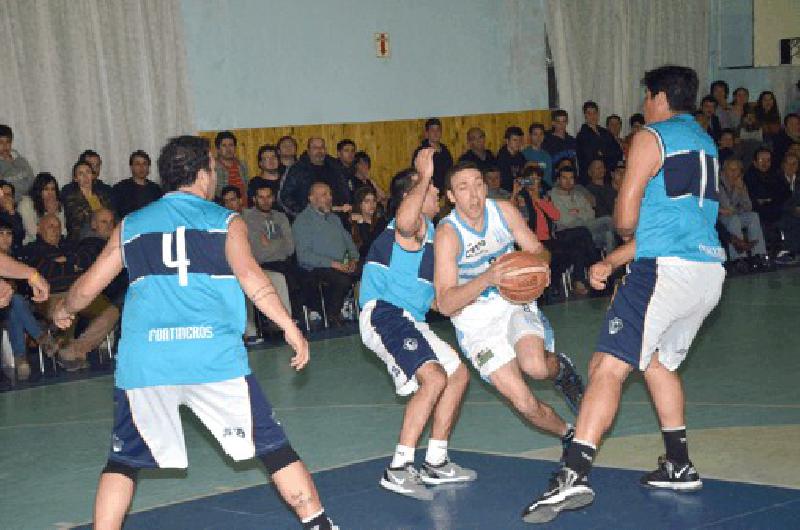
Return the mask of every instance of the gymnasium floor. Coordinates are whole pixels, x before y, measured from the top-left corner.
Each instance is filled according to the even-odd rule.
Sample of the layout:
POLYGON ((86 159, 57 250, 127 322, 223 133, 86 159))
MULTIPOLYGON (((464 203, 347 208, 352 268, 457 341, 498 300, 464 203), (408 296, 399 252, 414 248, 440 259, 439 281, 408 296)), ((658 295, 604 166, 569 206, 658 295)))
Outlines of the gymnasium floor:
MULTIPOLYGON (((700 493, 681 495, 645 490, 636 486, 640 470, 652 468, 663 450, 654 413, 640 379, 633 376, 626 388, 617 422, 601 450, 592 478, 597 494, 595 504, 582 511, 563 514, 551 528, 800 528, 800 384, 800 325, 800 269, 729 279, 721 304, 708 321, 682 370, 686 389, 690 452, 707 485, 700 493)), ((559 454, 558 441, 529 428, 474 375, 451 445, 455 459, 479 471, 479 481, 463 487, 437 489, 433 502, 425 503, 386 493, 376 483, 394 445, 404 403, 395 397, 386 371, 354 335, 312 342, 312 362, 303 374, 295 375, 289 366, 286 347, 270 347, 251 352, 251 363, 297 450, 313 471, 328 511, 343 529, 524 529, 518 515, 524 504, 543 488, 559 454)), ((0 393, 0 529, 68 528, 88 522, 98 473, 104 464, 110 431, 112 378, 107 376, 0 393)), ((255 465, 232 465, 188 412, 184 421, 190 464, 188 472, 143 473, 127 528, 283 529, 300 527, 270 489, 263 486, 264 473, 255 465)), ((594 298, 544 308, 555 329, 558 349, 570 353, 584 375, 607 300, 594 298)), ((567 415, 566 407, 549 384, 535 384, 536 394, 567 415)), ((454 336, 448 321, 434 327, 451 342, 454 336)))

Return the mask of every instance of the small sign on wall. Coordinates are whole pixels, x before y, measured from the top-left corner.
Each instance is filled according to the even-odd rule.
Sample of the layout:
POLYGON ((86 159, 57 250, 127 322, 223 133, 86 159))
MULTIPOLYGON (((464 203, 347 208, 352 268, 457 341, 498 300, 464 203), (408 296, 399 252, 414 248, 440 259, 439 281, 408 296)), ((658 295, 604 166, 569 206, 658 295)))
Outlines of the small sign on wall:
POLYGON ((382 32, 377 32, 374 34, 374 38, 376 50, 376 56, 379 58, 389 58, 390 56, 389 36, 388 33, 382 32))

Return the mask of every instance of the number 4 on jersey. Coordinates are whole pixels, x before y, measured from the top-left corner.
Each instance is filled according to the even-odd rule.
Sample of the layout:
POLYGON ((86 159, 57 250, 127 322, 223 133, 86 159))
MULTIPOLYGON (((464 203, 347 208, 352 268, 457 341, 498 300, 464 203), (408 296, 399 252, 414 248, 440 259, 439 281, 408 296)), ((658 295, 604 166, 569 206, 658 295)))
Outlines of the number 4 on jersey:
POLYGON ((185 235, 186 226, 179 226, 175 232, 176 240, 176 259, 172 259, 172 246, 173 234, 169 233, 163 234, 162 245, 162 260, 165 266, 169 268, 177 268, 179 285, 184 286, 188 286, 188 267, 191 262, 187 259, 185 235))

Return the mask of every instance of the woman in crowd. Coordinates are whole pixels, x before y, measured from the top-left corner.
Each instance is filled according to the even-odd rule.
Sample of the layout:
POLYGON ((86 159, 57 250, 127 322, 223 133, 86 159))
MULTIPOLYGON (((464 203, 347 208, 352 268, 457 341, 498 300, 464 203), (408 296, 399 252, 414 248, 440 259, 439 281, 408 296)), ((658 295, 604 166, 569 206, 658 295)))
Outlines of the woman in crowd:
POLYGON ((36 175, 28 195, 23 196, 19 202, 17 209, 22 219, 25 235, 23 243, 26 244, 36 239, 39 220, 46 214, 55 214, 61 222, 62 230, 62 235, 66 235, 66 222, 64 212, 60 198, 59 186, 54 176, 48 172, 43 172, 36 175))
POLYGON ((762 127, 764 141, 768 142, 781 131, 781 116, 776 101, 774 93, 770 91, 763 91, 759 96, 755 108, 756 116, 762 127))
POLYGON ((368 154, 363 151, 358 151, 354 157, 354 162, 355 170, 350 183, 351 194, 363 187, 367 187, 371 189, 375 195, 379 204, 379 208, 378 212, 382 213, 388 205, 388 196, 374 181, 370 175, 371 165, 371 160, 368 154))
POLYGON ((112 196, 105 188, 97 185, 92 168, 88 163, 79 161, 73 166, 72 177, 77 186, 73 187, 63 198, 68 238, 75 242, 88 233, 93 212, 104 208, 114 211, 112 196))
POLYGON ((734 124, 734 128, 740 123, 743 116, 744 116, 745 110, 749 102, 749 91, 743 87, 739 87, 734 90, 732 99, 729 111, 738 118, 734 124))
POLYGON ((353 240, 358 249, 360 258, 359 271, 365 261, 370 247, 373 242, 386 226, 386 220, 378 211, 378 199, 374 190, 366 185, 355 191, 352 213, 350 217, 353 240))

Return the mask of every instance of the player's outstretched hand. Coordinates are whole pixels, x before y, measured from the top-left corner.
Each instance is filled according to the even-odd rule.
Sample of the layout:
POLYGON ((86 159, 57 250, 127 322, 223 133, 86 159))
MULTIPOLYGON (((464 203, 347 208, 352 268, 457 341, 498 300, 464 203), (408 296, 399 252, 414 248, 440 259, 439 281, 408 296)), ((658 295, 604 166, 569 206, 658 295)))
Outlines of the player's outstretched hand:
POLYGON ((65 299, 62 298, 57 301, 52 310, 51 318, 57 327, 61 329, 66 329, 70 327, 75 317, 75 315, 66 311, 65 299))
POLYGON ((49 296, 50 287, 48 282, 37 272, 32 275, 28 280, 28 281, 33 293, 32 300, 35 302, 42 302, 47 300, 49 296))
POLYGON ((420 179, 424 181, 432 177, 434 169, 433 157, 435 153, 435 148, 430 147, 419 150, 414 162, 415 167, 420 179))
POLYGON ((308 363, 310 358, 308 342, 296 325, 293 325, 284 331, 284 337, 287 342, 295 352, 295 353, 290 362, 291 366, 298 371, 303 369, 308 363))
POLYGON ((600 261, 591 266, 589 272, 589 279, 591 287, 597 290, 602 290, 606 288, 607 279, 612 273, 614 268, 611 264, 605 261, 600 261))

